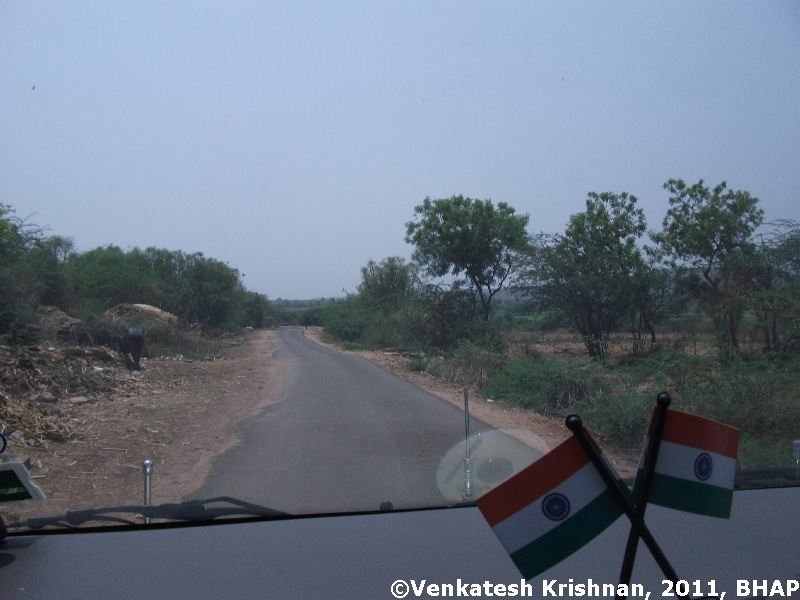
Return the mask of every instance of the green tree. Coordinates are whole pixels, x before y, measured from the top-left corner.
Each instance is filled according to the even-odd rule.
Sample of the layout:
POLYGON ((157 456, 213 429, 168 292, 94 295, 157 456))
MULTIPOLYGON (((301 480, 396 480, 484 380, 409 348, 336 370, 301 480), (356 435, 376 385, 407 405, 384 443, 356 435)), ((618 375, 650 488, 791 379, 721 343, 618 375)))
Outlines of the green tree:
POLYGON ((461 284, 457 282, 448 288, 430 284, 423 286, 418 299, 411 308, 408 326, 413 331, 414 339, 423 347, 449 351, 456 347, 463 340, 484 337, 490 323, 475 320, 475 294, 467 289, 462 289, 461 284))
POLYGON ((68 309, 68 286, 66 272, 66 264, 74 253, 74 244, 71 239, 56 235, 36 240, 31 247, 26 256, 26 262, 36 298, 37 304, 57 306, 63 310, 68 309))
POLYGON ((72 251, 72 241, 59 236, 45 237, 41 228, 16 217, 11 206, 0 204, 0 333, 14 343, 26 341, 34 337, 35 311, 43 303, 64 307, 66 303, 66 287, 64 263, 72 251))
POLYGON ((637 198, 626 193, 592 193, 587 194, 586 211, 572 215, 564 235, 541 235, 536 238, 528 265, 520 280, 522 285, 542 297, 553 307, 565 313, 583 338, 589 355, 594 358, 602 358, 607 354, 609 334, 616 330, 630 317, 637 314, 654 339, 650 313, 645 310, 650 298, 652 278, 636 242, 646 230, 645 218, 642 210, 636 206, 637 198))
POLYGON ((426 198, 422 204, 415 207, 415 220, 406 224, 406 241, 414 246, 413 258, 433 277, 458 276, 464 275, 480 303, 483 320, 489 320, 492 298, 504 285, 527 247, 527 215, 517 215, 512 207, 502 201, 495 206, 490 200, 471 199, 460 196, 454 196, 448 199, 433 200, 426 198))
POLYGON ((753 231, 763 222, 763 212, 758 206, 758 199, 743 191, 729 189, 724 181, 712 189, 705 186, 702 179, 690 186, 679 179, 670 179, 663 186, 670 193, 668 210, 663 222, 663 231, 652 235, 669 264, 675 269, 678 282, 698 301, 700 306, 711 318, 720 337, 726 347, 738 350, 738 329, 746 304, 746 295, 751 288, 752 280, 751 268, 755 254, 755 246, 752 240, 753 231))
POLYGON ((800 338, 800 223, 785 220, 773 224, 772 230, 761 236, 755 247, 755 255, 751 263, 752 277, 752 286, 748 299, 748 303, 763 333, 765 352, 798 351, 800 338))
POLYGON ((671 270, 664 267, 654 260, 639 263, 638 268, 634 267, 630 284, 630 329, 633 339, 633 354, 639 354, 648 346, 645 337, 649 337, 649 345, 653 347, 656 343, 656 336, 655 325, 664 318, 667 311, 679 312, 683 308, 680 297, 674 294, 674 280, 671 270))
POLYGON ((407 300, 413 292, 414 273, 412 265, 406 264, 403 258, 397 257, 388 257, 377 263, 371 259, 361 270, 362 280, 358 287, 358 295, 360 300, 369 305, 391 309, 397 309, 407 300))
POLYGON ((36 309, 41 304, 52 304, 90 318, 119 303, 140 303, 151 304, 177 314, 184 321, 199 322, 211 327, 233 327, 242 325, 267 326, 274 322, 274 313, 266 296, 245 290, 237 269, 198 253, 191 254, 154 248, 123 250, 113 245, 75 254, 72 240, 59 236, 44 237, 41 229, 17 218, 10 206, 0 204, 0 336, 15 343, 32 337, 36 309))
POLYGON ((274 325, 276 321, 276 317, 273 308, 265 295, 255 292, 242 290, 236 297, 236 302, 239 306, 236 325, 256 327, 270 327, 274 325))
POLYGON ((22 275, 24 258, 30 244, 21 220, 16 217, 12 206, 0 204, 0 335, 4 336, 8 335, 11 341, 16 342, 25 329, 25 325, 31 320, 33 312, 32 307, 33 293, 26 285, 26 279, 22 275))
POLYGON ((209 327, 224 327, 232 324, 235 307, 235 296, 243 290, 238 270, 214 259, 204 257, 201 252, 189 255, 185 279, 181 286, 179 315, 189 322, 197 322, 209 327))
POLYGON ((120 303, 150 303, 155 277, 143 266, 136 253, 124 251, 116 246, 110 245, 74 255, 68 260, 67 269, 70 291, 74 305, 80 307, 81 311, 88 314, 98 313, 120 303))

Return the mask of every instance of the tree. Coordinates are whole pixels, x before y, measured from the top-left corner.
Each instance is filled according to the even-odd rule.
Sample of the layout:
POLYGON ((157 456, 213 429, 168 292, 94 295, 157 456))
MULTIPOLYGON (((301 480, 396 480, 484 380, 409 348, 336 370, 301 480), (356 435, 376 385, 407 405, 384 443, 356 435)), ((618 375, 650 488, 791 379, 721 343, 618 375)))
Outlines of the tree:
POLYGON ((504 202, 498 203, 496 207, 491 201, 466 198, 462 196, 454 196, 448 199, 433 200, 426 198, 422 204, 415 207, 415 220, 406 224, 406 242, 414 245, 413 257, 432 277, 456 276, 465 275, 474 293, 479 299, 483 320, 489 320, 492 299, 502 287, 518 263, 520 257, 527 247, 527 215, 517 215, 514 209, 504 202))
POLYGON ((421 287, 418 301, 416 303, 416 314, 410 325, 416 329, 414 337, 424 346, 444 351, 450 351, 464 340, 481 336, 486 333, 487 321, 475 321, 475 294, 468 289, 463 289, 459 281, 448 287, 432 284, 428 284, 421 287))
POLYGON ((153 288, 155 276, 143 269, 136 253, 126 252, 117 246, 109 245, 71 256, 67 263, 67 274, 73 303, 87 313, 100 312, 120 303, 151 303, 150 292, 153 288))
MULTIPOLYGON (((21 221, 14 215, 14 211, 11 206, 0 204, 0 336, 9 335, 14 342, 23 329, 23 324, 31 319, 32 311, 32 295, 26 287, 24 280, 20 278, 24 257, 29 245, 21 221)), ((0 338, 3 343, 6 341, 0 338)))
POLYGON ((765 352, 774 352, 797 351, 800 338, 800 223, 785 220, 772 224, 772 230, 760 236, 760 241, 755 247, 755 255, 752 264, 752 288, 748 297, 748 303, 763 333, 765 352))
POLYGON ((655 280, 636 245, 637 240, 647 230, 643 211, 636 206, 637 198, 626 193, 592 193, 587 194, 586 211, 572 215, 563 235, 541 235, 536 238, 528 265, 520 280, 524 287, 536 292, 551 305, 565 313, 582 336, 588 352, 592 358, 603 358, 607 352, 609 335, 623 324, 627 318, 637 315, 654 339, 650 313, 645 311, 651 291, 650 284, 655 280))
POLYGON ((369 305, 389 310, 398 308, 412 293, 414 274, 412 265, 407 265, 402 257, 388 257, 377 263, 371 259, 361 270, 362 280, 358 287, 359 299, 369 305))
POLYGON ((36 281, 32 286, 36 291, 36 302, 40 304, 57 306, 63 310, 67 308, 68 298, 68 287, 66 273, 66 264, 74 252, 74 244, 71 239, 56 235, 36 240, 28 252, 26 258, 26 262, 31 279, 36 281))
POLYGON ((201 252, 187 256, 188 262, 185 279, 182 284, 179 302, 181 307, 180 316, 192 323, 198 322, 205 326, 214 328, 230 326, 234 314, 236 295, 244 289, 240 277, 239 271, 218 260, 205 257, 201 252))
MULTIPOLYGON (((631 302, 630 319, 630 328, 633 339, 633 353, 638 354, 646 347, 645 336, 649 336, 649 343, 651 347, 656 345, 656 338, 655 325, 662 320, 667 312, 680 312, 683 307, 682 298, 674 293, 674 279, 672 275, 672 271, 660 264, 655 260, 643 261, 638 270, 634 272, 631 282, 630 298, 631 302)), ((650 248, 645 248, 645 252, 649 254, 650 248)))
POLYGON ((71 241, 60 236, 45 237, 41 228, 16 217, 11 206, 0 204, 0 333, 14 343, 31 340, 34 330, 35 312, 40 303, 63 305, 65 298, 64 262, 73 249, 71 241))
POLYGON ((257 328, 274 326, 276 320, 274 310, 266 295, 255 292, 243 290, 238 295, 238 299, 241 314, 238 325, 252 326, 257 328))
POLYGON ((758 200, 747 192, 730 190, 724 181, 712 189, 705 186, 702 179, 688 187, 681 179, 671 179, 663 185, 670 194, 668 211, 663 221, 663 231, 652 235, 671 266, 675 268, 679 283, 698 301, 700 306, 711 318, 722 340, 731 349, 738 350, 738 328, 745 306, 745 295, 751 286, 752 278, 750 271, 755 253, 752 234, 763 221, 763 211, 758 208, 758 200))

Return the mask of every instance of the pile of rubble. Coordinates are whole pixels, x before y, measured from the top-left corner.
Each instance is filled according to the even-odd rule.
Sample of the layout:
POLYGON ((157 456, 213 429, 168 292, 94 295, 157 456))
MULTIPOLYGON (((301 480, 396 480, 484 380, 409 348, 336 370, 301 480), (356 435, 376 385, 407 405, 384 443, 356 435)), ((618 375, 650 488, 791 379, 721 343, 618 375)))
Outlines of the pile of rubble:
POLYGON ((115 306, 106 311, 105 315, 115 322, 121 321, 124 322, 141 320, 143 318, 152 321, 158 321, 162 323, 176 325, 178 321, 178 316, 150 305, 144 304, 131 304, 123 303, 115 306))
POLYGON ((70 423, 69 407, 98 401, 118 391, 130 377, 122 365, 122 361, 118 354, 109 348, 42 345, 15 349, 0 345, 0 424, 3 433, 13 441, 23 441, 29 445, 35 445, 46 439, 67 439, 76 433, 70 423))
POLYGON ((147 389, 149 380, 127 370, 124 356, 114 348, 102 344, 113 345, 117 328, 131 322, 157 324, 167 327, 171 339, 179 336, 176 316, 152 306, 140 304, 120 304, 107 311, 103 317, 110 325, 103 336, 87 335, 81 329, 81 321, 53 307, 39 307, 38 322, 33 327, 42 343, 20 347, 0 346, 0 431, 12 445, 41 446, 48 440, 80 439, 91 434, 92 417, 100 407, 83 407, 147 389), (79 345, 79 340, 89 345, 79 345))
POLYGON ((130 378, 121 356, 111 348, 100 346, 74 346, 75 328, 81 321, 53 307, 39 308, 37 331, 45 341, 41 344, 15 348, 0 345, 0 430, 11 443, 33 446, 44 444, 46 439, 63 440, 75 436, 78 431, 73 409, 83 404, 93 403, 110 396, 126 385, 130 378))

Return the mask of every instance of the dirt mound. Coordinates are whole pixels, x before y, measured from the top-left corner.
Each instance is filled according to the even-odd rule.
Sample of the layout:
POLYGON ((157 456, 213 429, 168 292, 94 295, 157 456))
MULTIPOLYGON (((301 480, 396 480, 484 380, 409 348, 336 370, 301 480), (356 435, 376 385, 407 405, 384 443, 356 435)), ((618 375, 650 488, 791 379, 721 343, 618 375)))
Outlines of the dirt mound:
POLYGON ((75 328, 82 320, 70 316, 54 306, 40 306, 37 312, 38 320, 38 327, 41 334, 45 339, 60 339, 64 340, 73 337, 75 328))
POLYGON ((115 322, 120 321, 135 321, 144 318, 158 321, 169 324, 177 324, 178 318, 176 315, 147 304, 131 304, 123 303, 115 306, 107 310, 105 314, 115 322))

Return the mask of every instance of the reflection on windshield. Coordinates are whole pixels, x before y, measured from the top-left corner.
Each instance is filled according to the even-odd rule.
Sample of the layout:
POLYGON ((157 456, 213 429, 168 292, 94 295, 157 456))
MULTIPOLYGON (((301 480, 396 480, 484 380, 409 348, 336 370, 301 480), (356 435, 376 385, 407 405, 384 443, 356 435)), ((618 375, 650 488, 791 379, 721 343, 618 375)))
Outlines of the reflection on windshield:
POLYGON ((724 15, 710 7, 590 7, 332 6, 314 2, 282 7, 88 6, 83 10, 10 7, 0 23, 0 90, 5 100, 0 160, 5 167, 0 199, 0 461, 13 465, 0 483, 0 517, 11 523, 90 508, 131 507, 135 514, 74 513, 51 524, 68 527, 101 515, 127 524, 168 518, 220 496, 290 515, 448 506, 475 500, 550 452, 571 435, 564 418, 577 413, 621 479, 634 481, 656 398, 666 390, 676 411, 719 421, 740 431, 734 469, 738 488, 797 484, 800 449, 797 431, 800 354, 800 228, 797 209, 796 118, 800 87, 787 76, 800 60, 793 20, 780 12, 737 5, 724 15))

